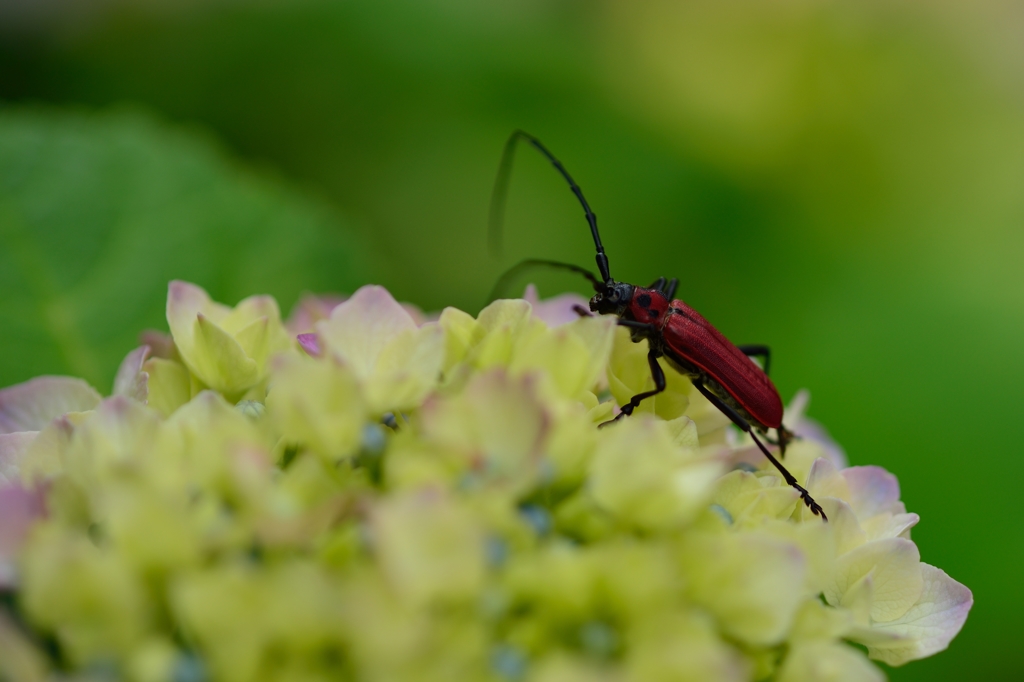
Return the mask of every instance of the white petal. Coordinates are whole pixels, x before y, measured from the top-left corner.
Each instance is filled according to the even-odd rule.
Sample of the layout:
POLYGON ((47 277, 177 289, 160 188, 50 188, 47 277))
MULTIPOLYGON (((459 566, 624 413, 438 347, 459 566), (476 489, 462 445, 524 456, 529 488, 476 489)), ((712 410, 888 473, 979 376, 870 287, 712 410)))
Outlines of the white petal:
POLYGON ((859 524, 853 511, 846 502, 837 498, 819 497, 818 500, 825 510, 829 520, 829 526, 834 535, 836 546, 836 556, 840 556, 852 551, 866 543, 869 539, 859 524))
POLYGON ((895 537, 904 537, 909 539, 909 530, 919 522, 920 518, 916 513, 899 513, 895 514, 883 513, 865 520, 861 524, 869 540, 874 540, 895 537))
POLYGON ((875 622, 889 622, 901 617, 918 601, 924 588, 918 549, 911 541, 900 538, 891 538, 867 543, 839 557, 836 566, 835 582, 824 590, 827 602, 834 606, 845 605, 847 598, 853 599, 855 591, 859 591, 862 581, 870 580, 872 589, 870 615, 875 622))
POLYGON ((816 499, 830 497, 849 502, 850 496, 849 488, 842 474, 830 460, 823 458, 818 458, 813 463, 809 472, 806 486, 809 491, 816 499))
POLYGON ((969 589, 951 578, 940 569, 926 564, 921 564, 925 588, 920 598, 908 612, 895 621, 875 625, 872 630, 891 637, 890 641, 869 643, 868 651, 871 658, 893 665, 898 665, 929 656, 945 649, 962 627, 973 604, 973 595, 969 589))

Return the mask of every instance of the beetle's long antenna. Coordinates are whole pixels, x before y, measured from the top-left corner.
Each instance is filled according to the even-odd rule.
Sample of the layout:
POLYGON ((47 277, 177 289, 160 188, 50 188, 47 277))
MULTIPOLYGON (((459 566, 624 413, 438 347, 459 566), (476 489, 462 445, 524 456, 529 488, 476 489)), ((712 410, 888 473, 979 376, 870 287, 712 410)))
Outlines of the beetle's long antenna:
POLYGON ((522 130, 517 130, 512 133, 505 146, 491 199, 489 226, 489 241, 493 253, 500 252, 502 237, 502 225, 508 187, 516 144, 520 138, 524 138, 551 162, 566 180, 582 206, 593 237, 596 249, 596 262, 603 281, 607 282, 611 280, 608 261, 599 235, 596 216, 590 208, 581 190, 561 163, 539 140, 522 130))
POLYGON ((488 299, 488 303, 497 299, 500 295, 514 279, 524 271, 537 266, 558 268, 574 272, 583 276, 593 284, 596 290, 601 291, 602 283, 595 275, 584 268, 576 265, 557 261, 542 259, 527 259, 517 264, 506 271, 498 279, 488 299))

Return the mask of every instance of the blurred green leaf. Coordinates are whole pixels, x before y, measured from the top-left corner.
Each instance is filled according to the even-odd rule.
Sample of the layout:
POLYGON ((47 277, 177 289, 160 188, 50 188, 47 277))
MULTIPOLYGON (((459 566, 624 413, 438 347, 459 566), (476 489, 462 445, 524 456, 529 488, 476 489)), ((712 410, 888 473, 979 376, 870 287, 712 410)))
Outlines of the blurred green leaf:
POLYGON ((365 281, 372 265, 341 219, 320 202, 295 192, 277 180, 239 168, 205 134, 168 127, 138 111, 61 113, 45 109, 0 109, 0 357, 0 387, 41 374, 65 373, 83 377, 105 391, 122 356, 137 344, 137 333, 146 327, 166 328, 163 313, 167 282, 176 278, 200 283, 217 299, 231 304, 255 292, 275 295, 286 312, 303 290, 328 291, 351 290, 365 281))

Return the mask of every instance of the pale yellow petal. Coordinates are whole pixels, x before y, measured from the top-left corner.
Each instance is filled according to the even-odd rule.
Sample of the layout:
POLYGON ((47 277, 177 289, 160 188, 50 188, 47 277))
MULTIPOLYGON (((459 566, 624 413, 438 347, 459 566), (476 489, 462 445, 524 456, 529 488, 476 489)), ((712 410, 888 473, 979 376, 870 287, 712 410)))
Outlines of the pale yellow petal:
POLYGON ((205 385, 226 395, 237 396, 258 382, 260 378, 260 368, 256 361, 247 356, 241 344, 233 337, 205 316, 199 314, 193 325, 193 337, 194 345, 191 353, 187 354, 182 350, 182 357, 191 370, 205 385))
POLYGON ((828 603, 837 606, 861 598, 867 582, 872 592, 869 617, 876 622, 885 622, 894 620, 904 615, 919 599, 924 588, 918 549, 912 542, 901 538, 891 538, 867 543, 840 557, 837 562, 835 583, 827 587, 824 594, 828 603))
POLYGON ((296 354, 279 356, 273 364, 273 383, 267 397, 268 415, 288 443, 306 446, 331 461, 335 461, 354 452, 359 444, 362 428, 368 414, 360 389, 350 369, 332 356, 317 359, 296 354))
POLYGON ((471 514, 439 490, 423 490, 392 496, 375 507, 372 517, 374 540, 381 567, 394 589, 412 604, 422 605, 432 603, 471 600, 480 588, 484 577, 483 535, 471 514))
POLYGON ((545 329, 544 333, 534 334, 515 346, 509 369, 514 373, 537 369, 543 370, 550 376, 557 391, 565 397, 575 398, 581 393, 594 387, 603 371, 612 347, 615 320, 599 317, 582 318, 554 330, 545 329))
POLYGON ((631 634, 629 651, 625 663, 628 682, 737 682, 750 679, 753 665, 739 651, 721 639, 711 621, 697 613, 677 612, 649 619, 631 634))
POLYGON ((644 414, 617 422, 602 430, 590 468, 589 491, 596 503, 626 523, 649 529, 662 529, 680 526, 690 520, 710 499, 715 481, 721 473, 722 464, 717 460, 701 456, 692 450, 677 447, 672 441, 671 430, 664 424, 644 414))
MULTIPOLYGON (((628 330, 619 326, 615 331, 614 343, 607 368, 607 375, 610 391, 620 406, 625 404, 635 395, 652 390, 654 383, 648 361, 648 343, 632 343, 628 330)), ((663 357, 659 361, 666 378, 666 391, 643 401, 634 413, 654 413, 666 420, 673 420, 685 414, 690 403, 690 393, 693 387, 689 379, 672 368, 663 357)))
POLYGON ((143 366, 145 372, 149 375, 147 405, 167 418, 181 406, 188 402, 191 396, 189 372, 186 367, 177 361, 160 358, 150 358, 143 366))
POLYGON ((438 323, 445 332, 445 358, 442 370, 447 373, 457 363, 463 360, 476 338, 479 326, 476 320, 469 314, 452 307, 447 307, 442 312, 438 323))
POLYGON ((782 665, 777 678, 778 682, 885 682, 886 678, 883 672, 871 664, 863 653, 847 645, 835 642, 814 641, 796 644, 791 647, 782 665))
POLYGON ((822 604, 817 597, 808 599, 801 605, 788 638, 790 642, 795 642, 807 640, 832 641, 846 636, 852 629, 854 625, 853 619, 850 613, 844 609, 838 609, 822 604))
POLYGON ((371 374, 364 376, 365 388, 371 408, 375 412, 410 410, 416 407, 439 385, 445 356, 445 332, 438 324, 426 324, 422 328, 403 331, 388 341, 377 357, 371 374))
POLYGON ((692 534, 685 539, 680 555, 688 597, 715 615, 724 633, 750 645, 769 646, 779 643, 787 633, 804 599, 809 595, 805 586, 804 577, 808 569, 806 558, 797 545, 755 530, 722 535, 692 534))

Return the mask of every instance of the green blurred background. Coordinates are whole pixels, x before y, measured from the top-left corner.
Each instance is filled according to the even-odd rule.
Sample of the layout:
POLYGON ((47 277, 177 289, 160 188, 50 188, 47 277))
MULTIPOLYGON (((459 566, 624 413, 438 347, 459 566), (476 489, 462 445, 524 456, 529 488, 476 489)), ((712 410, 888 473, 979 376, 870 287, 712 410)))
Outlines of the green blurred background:
MULTIPOLYGON (((1017 680, 1024 677, 1024 536, 1014 500, 1024 479, 1024 348, 1024 52, 1022 3, 991 0, 919 3, 896 0, 642 0, 408 0, 146 3, 0 0, 0 387, 43 373, 78 373, 107 391, 118 362, 144 326, 161 327, 167 279, 190 278, 229 304, 255 291, 274 293, 287 311, 302 290, 347 291, 372 280, 428 310, 454 305, 476 312, 502 269, 524 256, 547 257, 592 265, 593 250, 578 206, 553 170, 526 148, 519 156, 508 204, 506 252, 500 260, 487 255, 485 227, 489 196, 503 142, 519 126, 544 139, 575 175, 599 215, 614 276, 645 284, 660 275, 680 277, 680 294, 735 341, 773 346, 773 376, 785 397, 806 386, 813 392, 812 412, 846 448, 852 464, 880 464, 899 475, 907 505, 924 519, 913 533, 924 558, 974 590, 975 609, 948 653, 889 672, 892 680, 1017 680)), ((560 274, 537 273, 542 295, 585 286, 560 274)))

